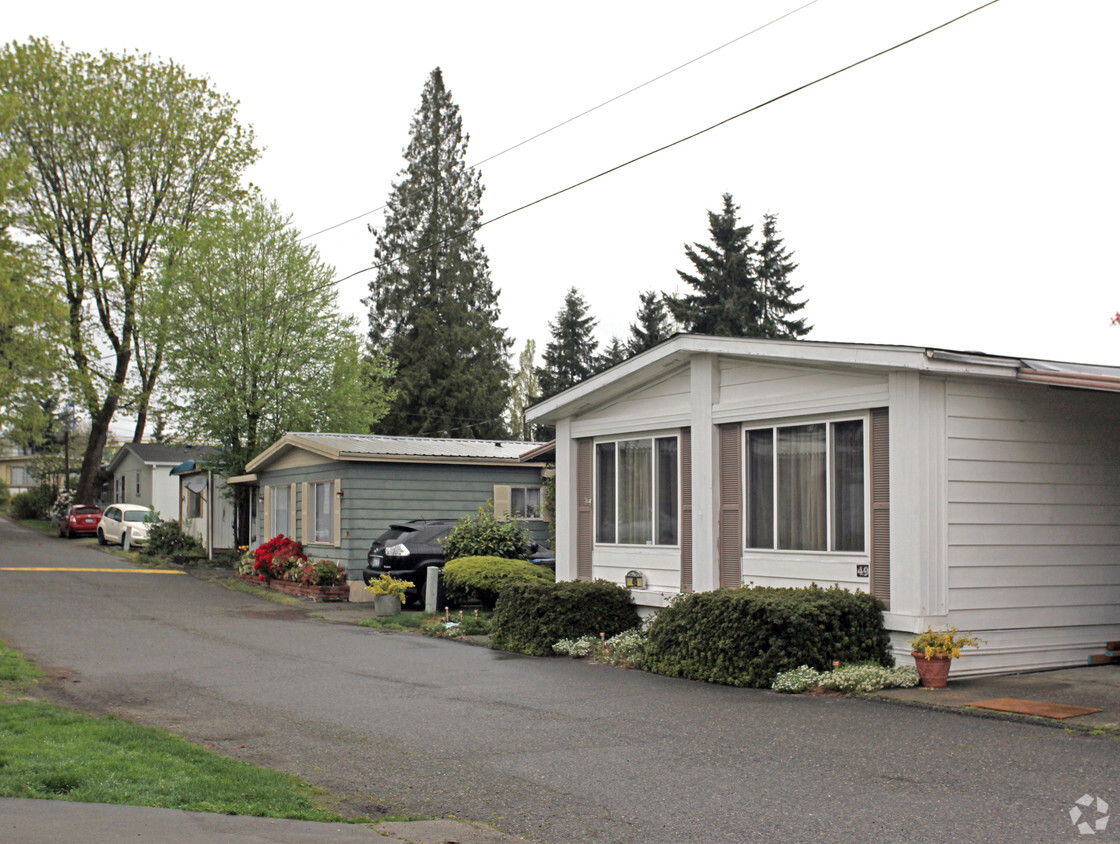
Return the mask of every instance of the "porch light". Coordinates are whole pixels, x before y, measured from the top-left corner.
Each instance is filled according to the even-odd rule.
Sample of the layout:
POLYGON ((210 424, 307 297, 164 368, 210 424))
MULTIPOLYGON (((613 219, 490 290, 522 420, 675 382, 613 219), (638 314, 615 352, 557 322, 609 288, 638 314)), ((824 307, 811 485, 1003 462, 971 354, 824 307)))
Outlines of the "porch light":
POLYGON ((644 576, 640 571, 632 570, 625 575, 625 584, 627 588, 645 588, 645 583, 644 576))

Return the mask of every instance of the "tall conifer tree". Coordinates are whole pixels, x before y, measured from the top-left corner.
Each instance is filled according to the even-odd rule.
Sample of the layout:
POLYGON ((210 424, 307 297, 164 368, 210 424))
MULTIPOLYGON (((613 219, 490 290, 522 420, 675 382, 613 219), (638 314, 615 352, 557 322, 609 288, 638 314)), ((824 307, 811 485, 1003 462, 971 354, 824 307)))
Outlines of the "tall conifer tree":
POLYGON ((751 242, 752 226, 739 226, 738 209, 730 194, 724 194, 722 212, 708 212, 712 244, 685 245, 686 255, 695 269, 695 274, 678 271, 679 276, 693 288, 694 292, 665 300, 671 313, 687 332, 731 336, 796 339, 809 332, 804 319, 790 320, 789 316, 805 307, 805 302, 794 302, 793 298, 801 289, 790 284, 789 276, 796 267, 777 235, 776 216, 765 215, 762 243, 751 242))
POLYGON ((671 336, 673 332, 672 322, 667 312, 664 300, 657 291, 639 293, 640 306, 636 316, 637 321, 630 325, 630 339, 628 345, 629 355, 635 355, 649 349, 671 336))
POLYGON ((543 399, 552 396, 594 374, 597 370, 598 359, 596 353, 598 344, 593 335, 593 331, 597 322, 589 313, 588 305, 576 288, 572 287, 565 296, 564 305, 558 313, 555 320, 549 323, 551 338, 547 344, 543 356, 543 367, 537 372, 543 399))
POLYGON ((512 343, 499 325, 498 293, 492 286, 486 253, 473 234, 482 219, 480 204, 483 189, 478 172, 467 168, 466 155, 469 136, 463 132, 459 110, 445 86, 439 67, 430 73, 411 124, 405 165, 388 198, 384 227, 371 230, 376 238, 376 261, 381 265, 365 302, 370 308, 369 340, 372 354, 385 353, 397 368, 391 385, 398 397, 376 430, 388 434, 491 438, 505 435, 503 416, 510 393, 510 373, 506 355, 512 343))

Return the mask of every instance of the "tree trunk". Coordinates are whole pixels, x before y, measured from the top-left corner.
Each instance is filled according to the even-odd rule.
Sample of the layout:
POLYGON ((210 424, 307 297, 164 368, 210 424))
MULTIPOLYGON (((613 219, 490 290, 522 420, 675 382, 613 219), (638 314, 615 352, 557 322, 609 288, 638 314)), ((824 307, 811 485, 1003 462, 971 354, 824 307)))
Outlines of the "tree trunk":
POLYGON ((91 423, 89 441, 83 457, 79 479, 74 494, 74 501, 80 503, 95 503, 99 492, 98 476, 109 431, 109 426, 116 408, 116 400, 110 397, 102 406, 97 415, 92 418, 91 423))

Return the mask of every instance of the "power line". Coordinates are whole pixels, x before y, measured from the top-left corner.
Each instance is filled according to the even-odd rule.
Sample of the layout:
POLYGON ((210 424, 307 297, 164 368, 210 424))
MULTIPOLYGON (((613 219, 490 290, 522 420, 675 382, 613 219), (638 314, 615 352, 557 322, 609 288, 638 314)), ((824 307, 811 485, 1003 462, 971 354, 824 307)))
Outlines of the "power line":
POLYGON ((435 243, 421 246, 386 261, 376 263, 312 289, 309 293, 316 292, 341 283, 360 274, 383 267, 425 251, 439 247, 476 232, 487 226, 587 184, 598 179, 703 135, 736 120, 901 48, 932 34, 1001 1, 990 0, 985 3, 921 33, 769 99, 728 117, 716 123, 640 155, 487 220, 449 236, 435 243))
MULTIPOLYGON (((473 170, 484 164, 523 146, 573 122, 671 75, 721 50, 769 27, 820 1, 810 0, 804 4, 704 53, 581 112, 483 159, 469 166, 468 169, 473 170)), ((371 215, 385 208, 387 203, 376 208, 299 238, 299 242, 315 237, 371 215)))

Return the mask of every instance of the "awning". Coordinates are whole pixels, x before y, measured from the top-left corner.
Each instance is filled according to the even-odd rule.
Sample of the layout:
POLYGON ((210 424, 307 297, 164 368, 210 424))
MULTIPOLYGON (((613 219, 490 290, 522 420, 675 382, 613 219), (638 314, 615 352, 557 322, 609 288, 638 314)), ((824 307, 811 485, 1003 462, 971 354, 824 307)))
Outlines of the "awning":
POLYGON ((196 461, 193 459, 189 459, 179 464, 171 469, 169 474, 174 476, 177 475, 189 474, 196 471, 196 461))

